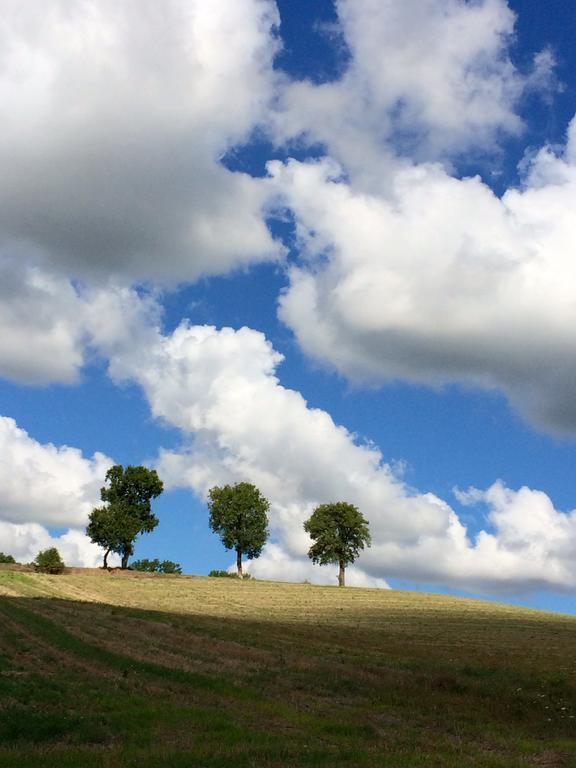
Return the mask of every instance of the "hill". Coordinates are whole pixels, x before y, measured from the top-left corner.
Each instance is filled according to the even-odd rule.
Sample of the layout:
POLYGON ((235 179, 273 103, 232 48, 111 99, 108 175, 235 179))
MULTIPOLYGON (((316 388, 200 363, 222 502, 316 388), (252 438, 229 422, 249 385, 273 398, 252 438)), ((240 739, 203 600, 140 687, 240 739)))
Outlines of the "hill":
POLYGON ((87 572, 58 576, 0 571, 0 768, 114 768, 121 765, 142 768, 230 768, 310 766, 470 767, 576 766, 576 618, 489 603, 427 594, 190 577, 87 572))

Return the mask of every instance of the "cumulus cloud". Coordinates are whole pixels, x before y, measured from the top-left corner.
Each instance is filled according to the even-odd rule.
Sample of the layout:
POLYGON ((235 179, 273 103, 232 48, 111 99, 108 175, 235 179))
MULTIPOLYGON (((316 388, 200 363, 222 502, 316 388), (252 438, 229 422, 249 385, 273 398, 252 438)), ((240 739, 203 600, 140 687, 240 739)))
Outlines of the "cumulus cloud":
POLYGON ((9 417, 0 417, 0 551, 13 555, 19 562, 31 562, 40 550, 55 546, 60 552, 66 564, 92 567, 101 564, 102 551, 87 538, 84 532, 90 511, 100 500, 99 491, 107 470, 114 462, 100 452, 86 459, 78 448, 39 443, 9 417), (56 536, 50 533, 47 527, 68 529, 56 536))
POLYGON ((365 556, 363 564, 368 573, 379 573, 384 562, 394 575, 414 580, 427 581, 489 592, 515 592, 549 588, 564 590, 576 589, 576 569, 574 563, 576 548, 576 511, 563 512, 556 509, 548 496, 543 492, 525 487, 516 491, 508 488, 501 482, 497 482, 485 491, 470 489, 461 499, 470 504, 486 504, 488 530, 481 530, 473 540, 455 514, 451 514, 446 533, 440 537, 423 535, 416 546, 403 547, 394 542, 378 543, 365 556))
POLYGON ((337 0, 338 24, 350 57, 348 66, 341 79, 319 85, 306 81, 290 83, 283 92, 275 128, 280 140, 298 137, 326 144, 329 153, 344 164, 357 183, 369 183, 380 178, 397 159, 398 154, 418 160, 446 159, 465 153, 492 150, 501 135, 519 133, 523 126, 516 110, 524 92, 550 84, 554 58, 548 50, 538 53, 531 72, 520 73, 509 58, 515 19, 505 0, 482 0, 473 3, 462 0, 390 0, 337 0))
POLYGON ((83 365, 105 344, 108 348, 129 343, 145 343, 145 339, 138 337, 138 328, 146 328, 152 320, 158 318, 161 311, 155 291, 139 292, 125 285, 114 283, 91 286, 81 286, 50 271, 23 263, 15 264, 0 257, 0 377, 20 383, 39 385, 56 382, 69 384, 77 382, 83 365))
POLYGON ((0 145, 0 252, 12 259, 14 250, 27 248, 40 261, 73 276, 125 275, 138 280, 153 278, 174 281, 223 272, 240 264, 278 256, 280 250, 269 235, 262 216, 266 190, 257 179, 225 169, 219 160, 233 144, 244 141, 262 117, 273 90, 272 60, 277 47, 273 31, 278 19, 275 5, 267 0, 167 0, 161 4, 136 0, 86 0, 72 4, 55 0, 0 0, 0 101, 4 109, 0 145))
MULTIPOLYGON (((336 584, 338 580, 338 568, 334 565, 328 565, 322 566, 313 564, 309 559, 291 556, 278 544, 273 543, 267 545, 261 556, 247 564, 247 571, 256 578, 294 582, 308 582, 314 584, 336 584)), ((378 588, 385 589, 389 588, 387 582, 380 577, 372 577, 355 565, 349 565, 346 570, 346 582, 347 586, 378 588)))
POLYGON ((189 486, 202 496, 214 484, 247 480, 255 483, 271 501, 272 540, 258 561, 250 564, 249 570, 261 577, 331 582, 334 575, 329 569, 312 566, 306 557, 310 542, 301 525, 318 503, 342 499, 358 505, 369 521, 374 545, 361 554, 351 574, 351 584, 386 586, 385 578, 393 576, 473 589, 508 590, 576 587, 576 514, 557 512, 544 494, 524 489, 516 493, 498 483, 486 492, 469 493, 465 499, 489 503, 488 528, 473 537, 448 503, 434 495, 409 488, 382 457, 376 446, 364 444, 322 410, 311 408, 299 393, 281 386, 275 371, 282 359, 261 333, 245 328, 237 330, 183 324, 167 336, 150 327, 147 345, 125 345, 110 354, 115 378, 133 380, 142 386, 154 416, 182 431, 186 443, 181 451, 162 451, 156 465, 168 486, 189 486))
POLYGON ((95 453, 92 458, 85 458, 77 448, 39 443, 10 418, 0 416, 0 520, 7 523, 21 524, 38 523, 53 526, 81 527, 86 525, 90 511, 99 501, 99 491, 107 470, 114 462, 102 453, 95 453))
POLYGON ((280 301, 280 317, 293 329, 302 347, 311 355, 325 361, 353 380, 379 382, 397 379, 434 384, 457 382, 502 389, 530 420, 546 429, 572 431, 576 428, 576 340, 573 333, 576 314, 571 288, 574 278, 573 249, 576 194, 576 122, 572 122, 566 147, 558 153, 546 147, 529 160, 522 188, 510 189, 499 199, 479 177, 454 179, 439 164, 422 164, 398 170, 388 181, 389 190, 379 193, 362 192, 343 178, 333 161, 273 163, 269 166, 276 188, 294 214, 303 261, 290 269, 290 286, 280 301))
MULTIPOLYGON (((67 566, 88 567, 99 567, 102 563, 102 552, 101 548, 92 543, 86 535, 80 530, 71 529, 59 536, 52 536, 46 528, 34 523, 16 524, 0 521, 0 551, 11 554, 19 563, 31 563, 39 552, 48 548, 56 547, 60 553, 64 562, 67 566)), ((109 558, 110 565, 114 563, 115 555, 109 558)))
POLYGON ((282 247, 272 239, 264 221, 268 190, 261 180, 227 170, 220 160, 231 147, 246 140, 265 115, 276 86, 272 63, 278 44, 274 32, 279 18, 273 0, 167 0, 161 4, 136 0, 86 0, 71 4, 55 0, 0 0, 0 102, 4 111, 0 143, 0 376, 24 383, 74 382, 85 360, 88 345, 104 319, 95 315, 92 304, 108 291, 112 302, 120 286, 150 280, 172 285, 282 255, 282 247))
POLYGON ((84 308, 78 293, 70 282, 43 270, 24 264, 17 264, 10 260, 2 258, 0 253, 0 376, 17 381, 34 384, 74 381, 83 362, 86 327, 82 320, 84 308))
POLYGON ((576 430, 574 307, 569 287, 573 281, 574 206, 576 202, 576 121, 571 124, 565 148, 530 151, 522 164, 522 184, 498 197, 479 177, 459 178, 454 169, 463 156, 468 164, 496 148, 502 135, 520 134, 523 127, 519 112, 524 94, 553 86, 554 56, 546 49, 536 53, 531 71, 519 72, 511 56, 515 17, 504 0, 411 0, 407 1, 338 0, 339 27, 351 58, 341 78, 320 85, 306 81, 289 83, 283 92, 275 126, 279 140, 301 139, 322 144, 327 155, 317 163, 269 163, 273 188, 294 217, 301 260, 289 270, 289 287, 280 300, 280 317, 293 329, 303 350, 355 381, 385 382, 396 379, 436 385, 453 382, 503 390, 524 415, 540 428, 568 432, 576 430))

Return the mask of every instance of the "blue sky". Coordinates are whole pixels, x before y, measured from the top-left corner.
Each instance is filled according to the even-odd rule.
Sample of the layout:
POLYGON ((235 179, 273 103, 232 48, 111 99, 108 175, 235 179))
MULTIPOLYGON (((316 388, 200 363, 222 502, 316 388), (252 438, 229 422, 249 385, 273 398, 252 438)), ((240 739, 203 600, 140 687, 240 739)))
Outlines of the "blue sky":
POLYGON ((10 119, 0 150, 3 173, 0 224, 0 475, 0 549, 24 558, 55 541, 69 562, 96 564, 100 555, 81 534, 109 462, 155 465, 169 488, 155 505, 161 525, 137 543, 136 556, 174 559, 192 574, 230 566, 232 559, 208 528, 205 495, 210 484, 251 480, 271 499, 272 544, 251 568, 257 577, 334 582, 334 572, 308 563, 302 520, 330 494, 357 503, 370 520, 375 544, 351 570, 351 584, 453 591, 574 613, 576 581, 576 504, 572 482, 576 435, 573 303, 571 290, 576 192, 576 130, 567 133, 576 109, 576 63, 572 52, 576 10, 570 2, 427 0, 423 2, 218 0, 208 9, 195 1, 172 0, 160 11, 139 12, 135 0, 91 2, 62 19, 58 3, 34 2, 20 16, 1 0, 7 21, 0 41, 10 53, 0 79, 10 119))

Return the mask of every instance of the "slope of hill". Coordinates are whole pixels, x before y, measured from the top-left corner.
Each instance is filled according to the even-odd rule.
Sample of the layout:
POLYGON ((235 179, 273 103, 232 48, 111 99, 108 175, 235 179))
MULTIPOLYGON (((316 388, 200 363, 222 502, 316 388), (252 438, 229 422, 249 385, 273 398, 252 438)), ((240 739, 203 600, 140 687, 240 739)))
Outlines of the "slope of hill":
POLYGON ((2 571, 0 575, 0 768, 112 768, 131 765, 139 768, 341 766, 442 767, 576 766, 576 618, 487 603, 425 594, 202 578, 93 573, 58 576, 2 571))

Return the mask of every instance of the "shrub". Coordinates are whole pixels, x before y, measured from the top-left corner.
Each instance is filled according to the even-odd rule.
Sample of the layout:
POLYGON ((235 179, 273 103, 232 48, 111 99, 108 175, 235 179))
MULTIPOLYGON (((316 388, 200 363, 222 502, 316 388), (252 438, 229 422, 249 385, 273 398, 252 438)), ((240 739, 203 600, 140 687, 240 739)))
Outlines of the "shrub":
POLYGON ((160 561, 159 559, 144 559, 135 561, 130 564, 130 568, 134 571, 170 574, 181 574, 182 570, 180 564, 174 562, 169 560, 160 561))
POLYGON ((157 559, 152 560, 148 559, 140 559, 142 560, 137 560, 131 563, 129 567, 132 570, 143 572, 157 572, 161 562, 157 559))
POLYGON ((209 577, 228 578, 245 580, 249 580, 254 578, 250 574, 246 574, 242 577, 236 573, 223 570, 211 570, 208 575, 209 577))
POLYGON ((160 572, 166 574, 182 574, 182 569, 180 564, 174 562, 169 560, 163 560, 160 566, 160 572))
POLYGON ((16 564, 16 562, 13 556, 0 552, 0 564, 16 564))
POLYGON ((63 572, 65 565, 57 549, 53 547, 40 552, 38 554, 33 564, 36 570, 44 573, 55 574, 59 574, 63 572))

